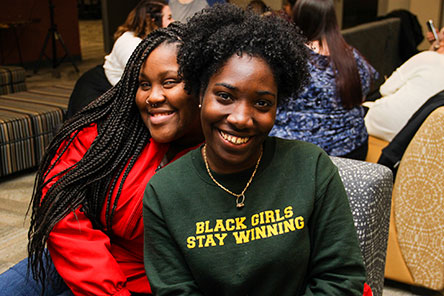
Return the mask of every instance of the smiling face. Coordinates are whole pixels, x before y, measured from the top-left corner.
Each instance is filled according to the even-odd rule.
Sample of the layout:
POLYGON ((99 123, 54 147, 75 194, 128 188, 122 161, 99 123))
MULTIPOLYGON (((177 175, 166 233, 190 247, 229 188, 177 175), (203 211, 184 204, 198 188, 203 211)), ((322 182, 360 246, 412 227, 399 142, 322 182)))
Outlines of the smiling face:
POLYGON ((174 142, 183 145, 196 144, 201 141, 201 129, 200 125, 198 103, 196 98, 186 93, 183 82, 178 75, 178 66, 176 58, 177 54, 177 43, 162 43, 150 54, 142 67, 139 77, 139 86, 136 95, 136 103, 143 121, 150 131, 152 137, 156 142, 163 143, 174 142))
POLYGON ((207 156, 211 169, 219 173, 229 173, 238 172, 253 167, 257 162, 263 143, 274 124, 276 114, 277 98, 277 86, 271 69, 262 58, 254 57, 245 54, 241 56, 233 55, 209 80, 208 85, 202 96, 201 122, 207 146, 207 156))
POLYGON ((172 14, 170 9, 168 5, 165 5, 162 10, 162 27, 165 28, 171 23, 175 20, 172 18, 172 14))

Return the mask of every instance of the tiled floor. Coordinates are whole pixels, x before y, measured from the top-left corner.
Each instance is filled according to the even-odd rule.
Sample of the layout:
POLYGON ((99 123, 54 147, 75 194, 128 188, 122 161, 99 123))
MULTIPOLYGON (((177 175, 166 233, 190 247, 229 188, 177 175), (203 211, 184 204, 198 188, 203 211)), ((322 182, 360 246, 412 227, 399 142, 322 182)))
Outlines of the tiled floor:
MULTIPOLYGON (((0 273, 26 256, 27 229, 28 223, 24 218, 32 191, 34 176, 34 172, 24 172, 11 177, 0 179, 0 235, 1 239, 0 248, 0 273)), ((105 53, 103 49, 103 41, 101 21, 80 21, 80 34, 82 53, 82 62, 77 64, 81 73, 75 72, 74 67, 69 63, 62 64, 57 69, 60 73, 60 78, 54 77, 52 69, 39 69, 37 75, 30 70, 27 71, 28 76, 26 82, 29 89, 63 83, 64 84, 74 85, 79 76, 84 72, 98 64, 102 64, 105 53)), ((444 290, 442 293, 414 288, 394 282, 386 282, 382 296, 444 296, 444 290)))

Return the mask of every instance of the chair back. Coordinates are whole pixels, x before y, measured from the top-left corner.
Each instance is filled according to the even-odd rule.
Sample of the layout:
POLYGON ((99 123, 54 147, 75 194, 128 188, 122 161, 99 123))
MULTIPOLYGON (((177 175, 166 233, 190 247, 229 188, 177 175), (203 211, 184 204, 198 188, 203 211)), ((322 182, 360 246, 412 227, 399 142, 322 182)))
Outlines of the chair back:
POLYGON ((367 283, 371 288, 374 296, 381 296, 383 291, 385 262, 389 227, 391 198, 393 182, 391 170, 384 166, 378 164, 355 160, 337 157, 330 157, 338 169, 346 191, 348 195, 351 208, 353 214, 355 227, 356 227, 367 275, 367 283))
MULTIPOLYGON (((389 230, 396 238, 399 250, 410 274, 413 284, 435 290, 444 290, 444 172, 444 107, 440 107, 430 114, 415 134, 402 157, 395 181, 392 200, 392 225, 394 229, 389 230)), ((388 278, 392 277, 390 266, 388 266, 388 278)))

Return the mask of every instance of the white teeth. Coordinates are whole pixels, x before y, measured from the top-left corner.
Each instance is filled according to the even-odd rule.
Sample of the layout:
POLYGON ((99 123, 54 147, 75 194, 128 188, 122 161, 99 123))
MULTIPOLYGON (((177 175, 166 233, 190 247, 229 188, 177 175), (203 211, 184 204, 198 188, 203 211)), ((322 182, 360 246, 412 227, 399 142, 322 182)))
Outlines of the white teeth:
POLYGON ((164 113, 155 113, 151 115, 155 117, 160 116, 164 116, 169 115, 173 112, 166 112, 164 113))
POLYGON ((239 137, 227 134, 221 131, 220 132, 220 133, 224 139, 234 144, 238 145, 246 143, 251 138, 247 137, 239 137))

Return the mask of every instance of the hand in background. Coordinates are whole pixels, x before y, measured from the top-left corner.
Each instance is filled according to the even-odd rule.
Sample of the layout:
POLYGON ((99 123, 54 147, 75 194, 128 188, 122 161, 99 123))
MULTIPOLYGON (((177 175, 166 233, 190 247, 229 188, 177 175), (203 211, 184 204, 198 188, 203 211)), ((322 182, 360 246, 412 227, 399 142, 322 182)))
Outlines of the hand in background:
MULTIPOLYGON (((427 39, 429 43, 433 44, 435 40, 434 36, 432 32, 428 31, 426 34, 426 39, 427 39)), ((437 33, 439 33, 438 30, 437 33)))
POLYGON ((426 33, 426 37, 429 42, 431 45, 430 50, 434 50, 435 51, 439 49, 440 47, 440 41, 443 41, 444 39, 444 26, 440 31, 436 30, 436 33, 437 31, 439 41, 437 40, 435 40, 434 35, 432 32, 428 32, 426 33))

